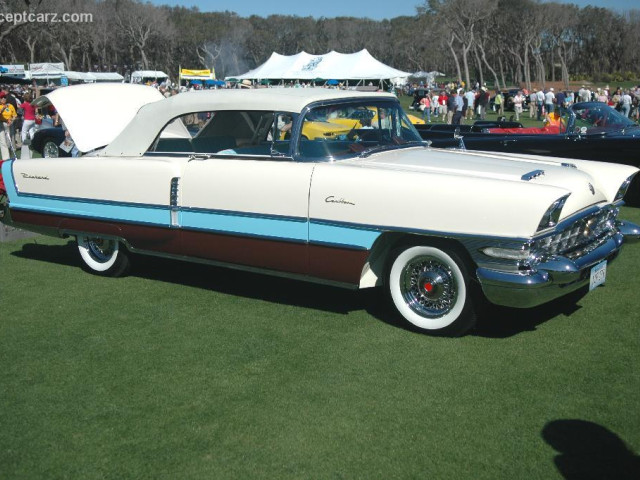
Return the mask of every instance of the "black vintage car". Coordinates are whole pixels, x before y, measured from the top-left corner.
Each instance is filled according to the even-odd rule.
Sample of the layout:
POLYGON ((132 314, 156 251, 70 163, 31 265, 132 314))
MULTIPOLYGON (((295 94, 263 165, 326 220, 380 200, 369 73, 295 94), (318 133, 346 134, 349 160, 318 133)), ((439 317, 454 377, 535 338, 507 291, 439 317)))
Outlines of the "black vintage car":
MULTIPOLYGON (((433 147, 450 148, 459 148, 463 145, 466 149, 549 156, 620 163, 640 167, 640 126, 624 116, 613 108, 601 102, 576 103, 567 109, 561 109, 558 114, 552 116, 550 124, 539 128, 526 128, 516 123, 483 122, 472 125, 416 125, 423 139, 431 141, 433 147)), ((634 179, 625 198, 628 204, 640 207, 640 173, 634 179)))
POLYGON ((35 134, 31 142, 31 149, 39 153, 42 157, 49 158, 54 158, 58 157, 71 156, 71 154, 58 147, 65 139, 65 134, 62 127, 40 128, 35 134))

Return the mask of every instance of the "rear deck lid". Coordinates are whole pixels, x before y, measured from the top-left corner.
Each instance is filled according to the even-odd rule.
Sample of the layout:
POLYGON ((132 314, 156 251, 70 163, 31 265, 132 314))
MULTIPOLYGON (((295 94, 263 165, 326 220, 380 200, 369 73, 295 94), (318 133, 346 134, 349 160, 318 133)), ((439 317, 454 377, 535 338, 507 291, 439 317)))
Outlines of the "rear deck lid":
POLYGON ((115 83, 106 83, 102 84, 90 84, 59 88, 36 99, 34 105, 41 108, 52 104, 55 108, 74 141, 78 149, 83 152, 88 152, 107 145, 126 128, 141 107, 149 103, 158 101, 164 98, 160 92, 154 88, 142 85, 115 83))

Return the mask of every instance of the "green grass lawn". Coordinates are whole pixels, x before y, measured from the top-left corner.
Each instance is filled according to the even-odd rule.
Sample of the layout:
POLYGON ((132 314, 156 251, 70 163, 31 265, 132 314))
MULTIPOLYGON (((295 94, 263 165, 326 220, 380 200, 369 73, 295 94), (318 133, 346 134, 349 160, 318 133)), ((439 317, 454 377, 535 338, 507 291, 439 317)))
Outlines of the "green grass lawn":
MULTIPOLYGON (((459 339, 434 338, 405 330, 391 319, 378 291, 355 292, 234 271, 136 256, 131 276, 114 280, 82 272, 74 245, 68 240, 39 237, 0 244, 0 479, 102 479, 107 478, 266 479, 555 479, 567 472, 606 472, 601 478, 636 478, 640 445, 640 353, 639 296, 640 244, 625 246, 621 259, 610 266, 606 284, 575 303, 564 301, 526 311, 491 307, 474 333, 459 339)), ((624 208, 621 217, 640 223, 640 210, 624 208)))

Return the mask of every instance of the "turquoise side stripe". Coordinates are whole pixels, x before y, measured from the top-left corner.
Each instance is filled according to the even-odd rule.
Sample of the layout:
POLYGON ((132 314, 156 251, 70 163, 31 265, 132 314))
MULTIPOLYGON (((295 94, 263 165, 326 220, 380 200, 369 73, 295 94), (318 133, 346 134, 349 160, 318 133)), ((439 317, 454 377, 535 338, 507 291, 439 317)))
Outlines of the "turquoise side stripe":
POLYGON ((320 222, 312 220, 309 225, 309 237, 310 243, 317 243, 338 246, 349 246, 364 249, 370 249, 375 241, 382 232, 378 230, 361 228, 345 224, 333 224, 326 222, 320 222))
POLYGON ((169 208, 161 206, 141 205, 130 204, 122 205, 91 201, 61 200, 51 198, 33 197, 20 195, 17 201, 11 201, 11 208, 28 210, 59 215, 121 221, 125 222, 165 226, 169 226, 170 222, 169 208))
POLYGON ((262 237, 270 237, 292 241, 306 242, 308 237, 308 228, 306 219, 294 219, 221 212, 182 210, 181 215, 181 226, 184 228, 262 237))
POLYGON ((371 229, 365 229, 344 224, 338 225, 325 222, 312 221, 308 224, 306 219, 282 218, 241 214, 226 212, 201 211, 183 210, 181 214, 181 226, 185 228, 234 234, 276 238, 291 241, 316 243, 334 246, 345 246, 353 248, 369 249, 380 235, 380 231, 371 229))
POLYGON ((138 204, 125 204, 113 202, 103 202, 86 199, 74 199, 50 197, 43 195, 19 194, 16 189, 11 167, 12 162, 4 162, 2 166, 2 173, 12 209, 19 209, 66 216, 81 217, 165 226, 169 226, 170 222, 169 206, 138 204))
MULTIPOLYGON (((304 218, 279 217, 244 213, 189 209, 180 209, 179 216, 181 228, 240 235, 254 236, 289 241, 362 249, 370 249, 375 241, 380 235, 382 231, 372 228, 365 228, 345 223, 340 224, 317 220, 308 221, 304 218)), ((170 210, 168 206, 124 204, 77 199, 66 199, 17 193, 11 169, 11 161, 2 164, 2 171, 12 208, 55 214, 165 226, 170 226, 170 210)))
POLYGON ((2 163, 1 167, 1 171, 7 192, 10 200, 16 195, 14 180, 11 168, 13 161, 7 160, 2 163))

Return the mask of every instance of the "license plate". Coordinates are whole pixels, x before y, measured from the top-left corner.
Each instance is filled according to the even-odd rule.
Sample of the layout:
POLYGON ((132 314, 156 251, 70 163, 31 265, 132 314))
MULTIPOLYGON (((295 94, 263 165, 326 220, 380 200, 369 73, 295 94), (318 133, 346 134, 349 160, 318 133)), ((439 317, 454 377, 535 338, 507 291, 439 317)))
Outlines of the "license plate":
POLYGON ((606 260, 592 267, 590 274, 590 285, 589 289, 592 290, 604 283, 606 279, 606 274, 607 262, 606 260))

